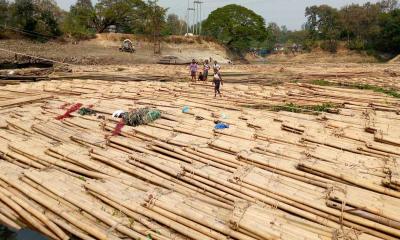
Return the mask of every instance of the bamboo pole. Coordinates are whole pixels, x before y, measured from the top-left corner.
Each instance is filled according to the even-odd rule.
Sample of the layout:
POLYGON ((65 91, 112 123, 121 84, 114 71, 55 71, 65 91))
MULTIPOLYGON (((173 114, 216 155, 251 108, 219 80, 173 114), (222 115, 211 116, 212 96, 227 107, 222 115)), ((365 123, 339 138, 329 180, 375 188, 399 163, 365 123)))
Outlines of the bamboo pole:
POLYGON ((29 225, 31 225, 37 229, 44 234, 54 239, 61 239, 56 235, 54 234, 50 231, 37 219, 32 216, 25 210, 1 192, 0 193, 0 200, 2 201, 19 214, 22 218, 26 220, 29 225))
POLYGON ((43 223, 55 234, 61 239, 66 240, 70 238, 58 227, 58 226, 48 219, 45 215, 38 211, 34 208, 24 201, 15 196, 4 188, 0 188, 0 194, 2 194, 10 199, 14 201, 28 212, 38 219, 43 223))
POLYGON ((12 228, 17 231, 21 229, 22 227, 20 226, 15 222, 10 219, 6 216, 1 213, 0 214, 0 222, 5 225, 12 228))
POLYGON ((143 170, 136 167, 126 167, 114 160, 98 156, 97 157, 98 159, 111 165, 112 166, 123 168, 123 170, 129 173, 144 179, 148 179, 155 184, 162 186, 168 189, 173 189, 182 193, 186 195, 194 196, 203 200, 220 206, 226 208, 231 208, 230 206, 224 203, 218 201, 210 197, 200 195, 198 192, 184 186, 180 185, 178 180, 174 179, 171 181, 160 177, 156 175, 143 170))
MULTIPOLYGON (((157 232, 164 236, 174 240, 185 240, 185 238, 181 236, 176 233, 174 233, 165 227, 162 226, 156 223, 143 215, 134 212, 111 200, 107 198, 102 196, 102 195, 92 191, 90 191, 91 194, 105 202, 111 206, 126 214, 142 224, 152 230, 152 233, 157 232)), ((141 233, 147 235, 151 231, 148 231, 141 233)))
POLYGON ((102 190, 96 186, 92 184, 86 184, 86 186, 89 190, 101 195, 106 198, 110 199, 111 201, 118 202, 123 206, 128 209, 137 213, 140 213, 165 225, 181 233, 194 239, 213 240, 209 237, 188 227, 177 222, 177 219, 181 219, 179 216, 169 212, 168 216, 163 216, 147 209, 143 207, 138 204, 132 204, 132 201, 128 205, 123 202, 119 201, 116 197, 102 192, 102 190))
POLYGON ((2 179, 15 188, 43 206, 52 211, 69 222, 73 224, 77 227, 85 231, 99 239, 108 240, 107 235, 101 231, 99 231, 91 225, 89 225, 79 219, 75 218, 74 216, 69 214, 63 209, 58 205, 57 201, 52 200, 49 198, 47 198, 38 192, 36 191, 32 191, 28 185, 24 184, 17 183, 12 181, 9 181, 1 176, 2 179))
MULTIPOLYGON (((38 183, 44 187, 48 190, 60 197, 64 197, 67 201, 78 207, 106 224, 110 226, 110 230, 114 229, 130 237, 135 238, 146 238, 141 234, 137 233, 137 232, 130 229, 120 222, 116 220, 111 216, 97 209, 94 209, 90 202, 86 199, 75 194, 75 197, 67 196, 65 195, 62 190, 54 188, 50 188, 46 186, 43 186, 43 184, 38 176, 32 172, 26 172, 25 175, 32 180, 38 183)), ((50 184, 52 183, 47 183, 50 184)))

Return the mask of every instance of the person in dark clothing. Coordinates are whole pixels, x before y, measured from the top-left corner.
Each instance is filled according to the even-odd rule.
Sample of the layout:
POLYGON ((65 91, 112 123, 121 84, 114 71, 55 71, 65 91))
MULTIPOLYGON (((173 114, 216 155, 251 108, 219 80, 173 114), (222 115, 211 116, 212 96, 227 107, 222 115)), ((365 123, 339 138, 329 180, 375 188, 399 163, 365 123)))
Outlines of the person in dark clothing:
POLYGON ((213 83, 215 86, 214 91, 215 89, 215 97, 217 96, 217 92, 222 98, 222 95, 220 91, 221 84, 222 86, 223 84, 222 78, 221 78, 219 73, 214 73, 213 83))
POLYGON ((198 78, 199 81, 205 81, 206 80, 206 76, 201 72, 200 71, 198 78))

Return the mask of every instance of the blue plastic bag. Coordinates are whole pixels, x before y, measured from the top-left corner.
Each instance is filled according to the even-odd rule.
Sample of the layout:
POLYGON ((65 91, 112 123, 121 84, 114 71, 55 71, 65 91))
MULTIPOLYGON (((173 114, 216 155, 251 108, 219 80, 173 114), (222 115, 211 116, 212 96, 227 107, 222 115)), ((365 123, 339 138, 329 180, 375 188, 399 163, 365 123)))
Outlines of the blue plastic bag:
POLYGON ((188 113, 190 110, 189 106, 184 106, 182 110, 183 113, 188 113))
POLYGON ((225 123, 218 123, 215 125, 215 129, 221 130, 219 129, 225 129, 229 128, 229 125, 225 123))

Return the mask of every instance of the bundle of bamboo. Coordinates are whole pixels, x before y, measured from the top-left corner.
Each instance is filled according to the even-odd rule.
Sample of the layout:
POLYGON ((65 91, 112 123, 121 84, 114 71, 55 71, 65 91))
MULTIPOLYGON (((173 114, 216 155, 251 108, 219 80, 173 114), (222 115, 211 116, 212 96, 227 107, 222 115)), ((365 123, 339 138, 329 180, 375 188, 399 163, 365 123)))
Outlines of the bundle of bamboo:
POLYGON ((343 91, 329 87, 315 87, 305 84, 290 84, 277 87, 237 85, 227 86, 225 90, 232 97, 215 100, 207 85, 189 85, 184 83, 136 82, 110 82, 75 79, 21 84, 20 88, 13 85, 0 87, 0 212, 0 222, 14 228, 31 227, 54 239, 67 239, 71 236, 87 239, 208 239, 260 240, 265 239, 366 239, 396 239, 400 237, 400 185, 398 164, 400 147, 397 141, 400 119, 396 112, 400 102, 393 98, 360 90, 343 91), (110 116, 117 108, 129 111, 146 107, 156 108, 163 112, 160 119, 148 124, 135 127, 125 125, 119 136, 109 136, 119 120, 110 116), (338 111, 317 114, 314 108, 298 111, 291 105, 290 111, 268 111, 248 107, 280 105, 290 101, 311 105, 329 102, 337 103, 338 111), (97 116, 82 116, 74 112, 62 120, 54 119, 76 103, 86 106, 92 105, 97 116), (214 130, 217 121, 231 124, 230 129, 214 130), (189 106, 190 111, 183 113, 182 106, 189 106), (27 91, 31 96, 24 98, 19 96, 27 91))

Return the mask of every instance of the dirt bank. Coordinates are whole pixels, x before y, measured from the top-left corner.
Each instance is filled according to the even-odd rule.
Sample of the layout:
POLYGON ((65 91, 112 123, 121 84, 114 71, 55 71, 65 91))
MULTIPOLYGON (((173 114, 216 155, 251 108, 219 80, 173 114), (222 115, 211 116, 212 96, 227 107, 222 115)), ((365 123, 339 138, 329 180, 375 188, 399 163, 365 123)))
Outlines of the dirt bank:
POLYGON ((309 53, 283 54, 285 53, 272 54, 267 57, 265 61, 272 63, 289 63, 287 62, 294 63, 375 63, 379 61, 376 58, 365 53, 361 53, 343 48, 341 48, 338 52, 334 54, 318 49, 314 50, 309 53))
MULTIPOLYGON (((87 41, 75 42, 58 42, 52 41, 44 43, 35 42, 27 40, 0 40, 0 48, 50 59, 74 64, 93 65, 108 65, 112 64, 119 65, 142 64, 149 64, 156 63, 162 56, 169 55, 173 55, 184 60, 190 60, 193 58, 200 59, 211 58, 216 59, 222 63, 227 62, 229 53, 226 49, 217 43, 206 41, 186 40, 182 37, 175 37, 161 43, 162 52, 161 56, 153 54, 153 44, 145 39, 141 39, 132 35, 112 34, 103 34, 96 37, 98 38, 87 41), (120 52, 118 50, 124 38, 129 38, 134 41, 137 50, 135 54, 120 52)), ((14 59, 14 53, 0 52, 0 61, 10 60, 14 59)))

